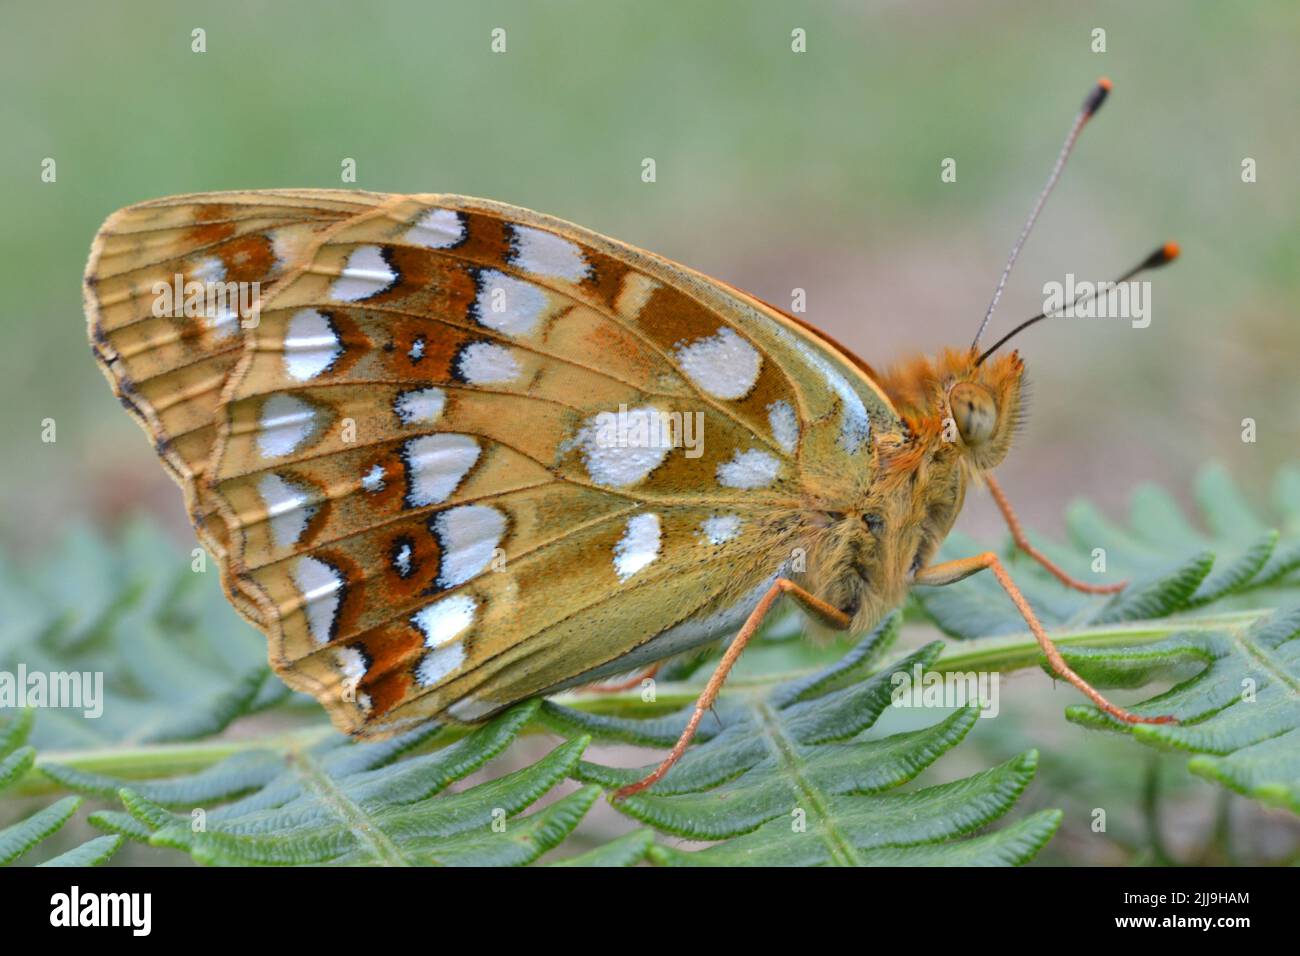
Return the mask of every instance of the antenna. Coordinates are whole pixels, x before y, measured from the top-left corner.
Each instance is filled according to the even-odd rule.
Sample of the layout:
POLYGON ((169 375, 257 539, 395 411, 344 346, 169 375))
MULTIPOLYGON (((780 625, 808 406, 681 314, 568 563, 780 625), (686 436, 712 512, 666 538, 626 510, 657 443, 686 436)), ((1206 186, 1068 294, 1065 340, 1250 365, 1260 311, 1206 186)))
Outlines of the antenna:
POLYGON ((975 351, 997 305, 1009 275, 1034 224, 1058 180, 1083 128, 1091 117, 1100 109, 1112 87, 1111 81, 1103 76, 1087 96, 1073 122, 1044 188, 1040 193, 1012 249, 985 315, 980 325, 971 347, 975 351))
MULTIPOLYGON (((1180 253, 1178 243, 1170 241, 1164 244, 1151 253, 1147 258, 1111 282, 1112 287, 1129 280, 1144 271, 1165 265, 1177 258, 1180 253)), ((976 367, 1014 336, 1030 326, 1046 318, 1063 314, 1065 309, 1050 316, 1046 313, 1041 313, 1021 323, 1000 339, 980 356, 975 363, 976 367)), ((1100 295, 1101 285, 1088 294, 1080 294, 1066 309, 1077 306, 1100 295)))

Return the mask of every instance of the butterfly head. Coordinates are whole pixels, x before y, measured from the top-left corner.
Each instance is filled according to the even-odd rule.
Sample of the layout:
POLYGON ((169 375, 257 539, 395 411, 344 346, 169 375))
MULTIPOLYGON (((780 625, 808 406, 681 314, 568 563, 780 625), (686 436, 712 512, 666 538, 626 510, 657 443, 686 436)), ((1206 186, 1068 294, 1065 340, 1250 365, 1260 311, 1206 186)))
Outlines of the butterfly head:
POLYGON ((934 359, 918 358, 889 371, 880 382, 900 412, 912 438, 908 445, 909 458, 918 455, 960 462, 964 471, 977 473, 995 468, 1007 455, 1023 415, 1024 364, 1016 351, 993 357, 980 363, 974 350, 947 350, 934 359))
POLYGON ((994 468, 1006 457, 1024 414, 1022 398, 1024 365, 1016 351, 979 365, 973 364, 973 352, 959 353, 957 364, 946 372, 943 405, 946 409, 945 428, 947 439, 955 430, 963 458, 974 471, 985 471, 994 468))

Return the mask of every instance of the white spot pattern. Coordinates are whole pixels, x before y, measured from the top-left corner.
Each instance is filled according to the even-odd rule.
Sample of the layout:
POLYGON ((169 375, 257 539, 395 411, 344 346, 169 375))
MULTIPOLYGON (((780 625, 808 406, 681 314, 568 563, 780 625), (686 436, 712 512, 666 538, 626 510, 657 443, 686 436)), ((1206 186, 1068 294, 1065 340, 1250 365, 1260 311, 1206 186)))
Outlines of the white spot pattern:
POLYGON ((350 302, 364 300, 380 293, 391 286, 399 278, 384 258, 378 246, 369 245, 357 248, 350 255, 339 277, 334 280, 329 293, 331 298, 338 301, 350 302))
POLYGON ((374 493, 381 491, 386 486, 385 477, 385 469, 380 464, 375 464, 371 468, 361 479, 362 488, 367 492, 374 493))
POLYGON ((579 282, 589 274, 590 268, 584 257, 581 249, 574 243, 555 234, 531 227, 512 224, 513 242, 509 262, 519 268, 538 275, 558 278, 573 282, 579 282))
POLYGON ((534 332, 547 304, 546 294, 533 284, 495 270, 485 269, 478 275, 478 293, 475 304, 475 315, 479 324, 511 336, 528 335, 534 332))
POLYGON ((710 544, 720 545, 736 537, 739 533, 741 525, 741 520, 739 516, 734 514, 725 514, 721 515, 712 515, 701 523, 701 530, 710 544))
POLYGON ((304 556, 296 562, 291 573, 295 585, 302 595, 309 634, 316 643, 325 645, 332 637, 332 631, 340 603, 343 580, 340 572, 328 564, 315 558, 304 556))
POLYGON ((315 425, 316 410, 308 403, 290 394, 278 393, 267 398, 262 404, 257 441, 260 453, 264 458, 283 457, 297 450, 310 437, 315 425))
POLYGON ((790 403, 784 400, 778 400, 768 406, 768 420, 774 439, 786 454, 793 454, 798 443, 799 437, 799 425, 796 413, 790 403))
POLYGON ((398 573, 400 577, 405 578, 410 575, 412 568, 412 546, 407 542, 403 542, 393 556, 393 567, 398 573))
POLYGON ((746 490, 750 490, 769 486, 776 478, 780 468, 780 461, 770 454, 761 450, 751 449, 743 452, 737 451, 729 461, 721 463, 717 469, 717 477, 720 484, 726 487, 746 490))
POLYGON ((426 647, 438 648, 453 640, 472 624, 477 608, 477 601, 469 595, 452 595, 431 603, 413 614, 410 621, 422 632, 426 647))
POLYGON ((407 492, 405 501, 409 507, 419 507, 444 502, 456 489, 479 457, 481 452, 477 441, 469 436, 450 433, 440 433, 409 439, 403 446, 402 455, 406 465, 407 492))
POLYGON ((839 397, 841 404, 841 428, 838 443, 843 450, 851 454, 856 453, 870 438, 870 418, 861 397, 833 365, 810 346, 784 328, 774 327, 773 331, 788 345, 799 353, 811 366, 822 374, 827 384, 839 397))
POLYGON ((445 407, 446 396, 443 390, 435 387, 402 392, 395 399, 394 410, 400 422, 404 425, 433 423, 439 419, 445 407))
POLYGON ((328 369, 343 351, 337 335, 327 318, 314 309, 301 309, 290 320, 283 342, 283 359, 288 376, 298 381, 307 381, 328 369))
POLYGON ((432 525, 442 550, 437 583, 444 588, 451 588, 469 581, 489 565, 506 529, 506 519, 503 513, 493 507, 482 505, 464 505, 439 513, 432 525))
POLYGON ((615 545, 613 562, 615 571, 621 581, 625 581, 650 564, 659 556, 661 544, 661 524, 658 514, 647 513, 633 516, 628 520, 623 536, 615 545))
POLYGON ((659 410, 650 405, 627 409, 625 413, 600 412, 586 421, 574 438, 564 445, 565 450, 574 447, 579 449, 590 478, 595 484, 607 487, 625 487, 642 481, 663 462, 671 448, 670 435, 661 427, 662 419, 659 410))
POLYGON ((310 496, 299 486, 286 480, 277 474, 267 472, 258 482, 258 490, 268 512, 272 540, 277 549, 296 544, 306 528, 314 511, 310 506, 310 496))
POLYGON ((454 210, 438 208, 425 211, 403 237, 404 242, 433 249, 441 249, 453 247, 465 239, 465 226, 460 215, 454 210))
POLYGON ((507 347, 492 342, 474 342, 465 347, 461 352, 457 364, 457 369, 462 379, 471 384, 480 385, 508 383, 516 379, 520 372, 520 365, 507 347))
POLYGON ((462 665, 465 659, 464 644, 456 638, 472 625, 477 608, 477 602, 469 595, 453 595, 429 605, 412 615, 411 621, 424 635, 425 645, 433 649, 423 657, 416 668, 416 680, 422 687, 434 686, 462 665))
POLYGON ((741 398, 751 390, 756 382, 761 368, 762 357, 751 344, 729 327, 723 327, 712 337, 697 340, 689 344, 681 343, 675 348, 679 364, 693 382, 706 393, 716 398, 732 400, 741 398))

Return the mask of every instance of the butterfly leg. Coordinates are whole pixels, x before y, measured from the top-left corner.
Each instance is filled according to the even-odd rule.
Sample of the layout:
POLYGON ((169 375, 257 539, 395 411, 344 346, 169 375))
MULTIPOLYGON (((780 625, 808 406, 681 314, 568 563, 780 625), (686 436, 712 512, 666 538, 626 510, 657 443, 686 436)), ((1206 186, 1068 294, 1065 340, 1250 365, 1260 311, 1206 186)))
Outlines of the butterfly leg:
POLYGON ((788 594, 799 602, 810 613, 840 629, 848 628, 851 618, 838 609, 819 599, 793 582, 784 578, 777 578, 752 611, 737 635, 727 648, 722 658, 698 699, 686 727, 671 751, 654 771, 641 780, 621 788, 614 795, 614 799, 619 799, 641 792, 661 779, 682 756, 693 738, 703 717, 712 707, 730 671, 776 601, 784 594, 788 594))
POLYGON ((1177 720, 1171 716, 1150 717, 1134 714, 1112 703, 1069 667, 1041 625, 1031 607, 995 553, 986 552, 980 555, 939 564, 919 570, 913 579, 916 584, 939 586, 954 583, 985 569, 991 570, 1027 623, 1055 672, 1085 694, 1098 708, 1118 720, 1128 723, 1173 723, 1177 720))
POLYGON ((616 693, 634 689, 640 686, 642 681, 655 677, 662 666, 662 662, 657 662, 641 673, 619 683, 610 685, 602 684, 592 685, 584 689, 590 693, 616 693))
POLYGON ((1042 566, 1063 584, 1081 592, 1092 594, 1113 594, 1123 590, 1127 582, 1103 585, 1089 584, 1071 576, 1030 543, 1007 497, 992 475, 986 474, 985 478, 991 494, 1006 522, 1018 547, 1042 566))

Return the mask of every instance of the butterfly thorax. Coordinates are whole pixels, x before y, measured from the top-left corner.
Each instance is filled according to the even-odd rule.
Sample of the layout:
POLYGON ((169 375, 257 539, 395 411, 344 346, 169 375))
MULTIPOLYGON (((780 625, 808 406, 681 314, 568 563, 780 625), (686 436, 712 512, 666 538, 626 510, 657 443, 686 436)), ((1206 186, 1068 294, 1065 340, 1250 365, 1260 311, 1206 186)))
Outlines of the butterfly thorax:
POLYGON ((808 537, 806 573, 794 576, 815 595, 851 617, 854 631, 869 628, 902 602, 916 572, 931 562, 960 513, 967 487, 1004 459, 1021 413, 1020 392, 1024 367, 1015 353, 978 367, 973 353, 947 351, 934 360, 920 357, 879 376, 879 383, 898 410, 902 429, 875 436, 870 483, 856 495, 835 501, 814 501, 803 515, 808 537))

